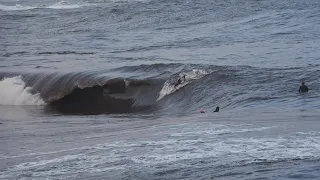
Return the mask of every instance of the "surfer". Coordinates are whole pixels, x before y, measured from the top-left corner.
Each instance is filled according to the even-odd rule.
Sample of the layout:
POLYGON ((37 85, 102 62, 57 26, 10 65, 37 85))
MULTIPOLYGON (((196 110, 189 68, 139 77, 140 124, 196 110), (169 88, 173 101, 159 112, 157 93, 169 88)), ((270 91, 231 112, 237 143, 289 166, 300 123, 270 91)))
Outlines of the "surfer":
POLYGON ((303 81, 302 84, 299 89, 299 92, 308 92, 309 90, 309 89, 305 84, 303 81))
POLYGON ((214 112, 219 112, 219 106, 217 106, 214 112))
POLYGON ((181 80, 180 77, 175 85, 175 87, 179 85, 180 83, 181 85, 181 80))
MULTIPOLYGON (((182 79, 181 81, 182 77, 181 79, 180 77, 175 85, 175 87, 179 85, 180 83, 181 85, 182 79)), ((183 79, 185 81, 186 81, 186 77, 185 79, 186 75, 183 75, 183 79)))

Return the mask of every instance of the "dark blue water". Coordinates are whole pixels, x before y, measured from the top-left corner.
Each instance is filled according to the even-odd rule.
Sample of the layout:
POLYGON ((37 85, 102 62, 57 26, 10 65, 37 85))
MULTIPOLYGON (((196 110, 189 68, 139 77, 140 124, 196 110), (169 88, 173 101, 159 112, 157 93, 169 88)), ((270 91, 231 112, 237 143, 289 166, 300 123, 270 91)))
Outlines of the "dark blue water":
POLYGON ((0 179, 245 179, 319 179, 320 159, 320 103, 320 45, 320 2, 316 0, 301 1, 295 0, 290 1, 232 0, 225 1, 153 0, 119 1, 115 0, 73 1, 44 0, 40 2, 32 0, 18 1, 0 0, 0 179), (298 89, 303 80, 310 89, 309 93, 299 93, 298 89), (218 105, 221 112, 213 112, 218 105), (183 82, 175 86, 180 77, 183 82))

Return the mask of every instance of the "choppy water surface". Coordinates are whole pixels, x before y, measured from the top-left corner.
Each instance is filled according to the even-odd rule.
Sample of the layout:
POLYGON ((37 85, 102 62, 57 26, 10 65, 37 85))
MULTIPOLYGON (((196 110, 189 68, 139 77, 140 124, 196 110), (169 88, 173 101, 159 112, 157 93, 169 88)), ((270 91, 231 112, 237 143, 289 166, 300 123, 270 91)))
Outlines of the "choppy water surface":
POLYGON ((0 179, 216 179, 319 179, 320 136, 319 125, 320 32, 320 2, 315 0, 303 1, 258 1, 254 0, 226 1, 187 1, 150 0, 128 1, 61 1, 47 0, 39 2, 33 0, 21 1, 0 0, 0 179), (305 81, 311 90, 303 95, 298 92, 301 81, 305 81), (177 80, 185 76, 181 84, 175 86, 177 80), (217 106, 221 107, 219 113, 212 113, 217 106), (199 113, 200 108, 207 113, 199 113))

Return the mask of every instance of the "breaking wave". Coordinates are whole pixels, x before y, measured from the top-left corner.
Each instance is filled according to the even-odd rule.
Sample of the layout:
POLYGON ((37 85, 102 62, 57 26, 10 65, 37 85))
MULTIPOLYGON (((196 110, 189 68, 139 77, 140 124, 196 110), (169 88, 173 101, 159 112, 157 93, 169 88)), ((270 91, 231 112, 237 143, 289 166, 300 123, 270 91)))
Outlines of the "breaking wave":
POLYGON ((34 94, 30 93, 31 87, 26 87, 24 82, 21 78, 21 76, 15 76, 17 77, 5 78, 0 81, 0 104, 5 105, 42 105, 46 103, 42 100, 42 99, 38 93, 34 94))
POLYGON ((265 69, 242 66, 233 67, 223 66, 214 66, 171 64, 155 64, 151 65, 127 66, 103 72, 81 72, 62 74, 57 73, 49 74, 42 73, 36 74, 0 74, 3 78, 0 82, 0 104, 13 105, 38 105, 47 104, 48 109, 64 113, 81 114, 146 112, 164 111, 169 113, 182 112, 191 112, 198 111, 201 107, 212 111, 217 105, 221 108, 229 108, 273 107, 296 106, 300 103, 305 104, 297 91, 301 81, 307 81, 312 90, 305 98, 308 98, 310 108, 319 108, 316 102, 320 97, 316 89, 320 88, 318 81, 319 75, 319 70, 311 68, 265 69), (112 75, 125 73, 127 77, 116 77, 112 75), (182 79, 181 83, 177 84, 177 79, 182 79))

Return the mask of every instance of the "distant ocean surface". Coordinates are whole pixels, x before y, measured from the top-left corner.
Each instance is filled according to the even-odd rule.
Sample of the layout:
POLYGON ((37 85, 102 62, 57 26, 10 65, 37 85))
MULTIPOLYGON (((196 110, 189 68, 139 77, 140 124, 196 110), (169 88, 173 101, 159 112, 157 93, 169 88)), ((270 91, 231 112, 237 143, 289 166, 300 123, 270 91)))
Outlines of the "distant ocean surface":
POLYGON ((147 179, 217 179, 221 180, 244 179, 320 179, 320 0, 211 0, 67 0, 63 1, 55 0, 0 0, 0 179, 10 180, 17 179, 147 179), (298 89, 303 80, 310 89, 309 93, 299 93, 298 89), (218 105, 221 112, 213 112, 218 105), (182 78, 181 84, 175 85, 182 78))

